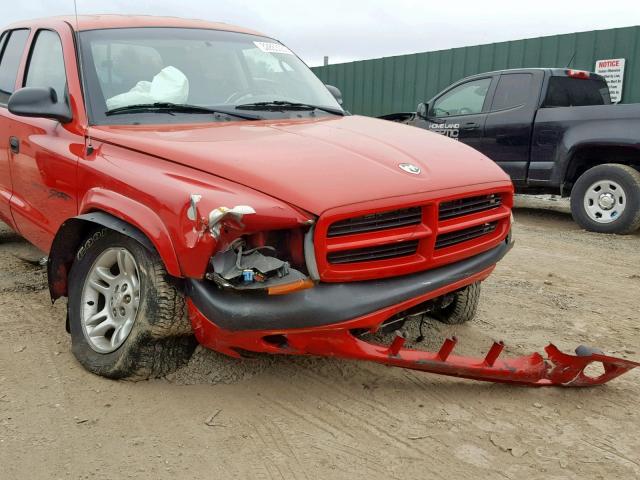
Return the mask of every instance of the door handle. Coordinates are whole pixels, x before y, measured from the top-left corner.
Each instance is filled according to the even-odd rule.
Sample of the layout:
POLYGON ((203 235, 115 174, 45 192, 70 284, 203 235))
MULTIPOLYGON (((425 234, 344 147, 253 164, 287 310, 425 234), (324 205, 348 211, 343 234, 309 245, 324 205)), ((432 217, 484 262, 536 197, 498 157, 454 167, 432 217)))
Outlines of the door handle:
POLYGON ((475 122, 466 122, 468 123, 464 123, 461 128, 464 130, 473 130, 479 128, 479 124, 475 122))
POLYGON ((19 153, 20 146, 20 142, 18 138, 14 136, 11 136, 9 140, 10 147, 12 152, 15 153, 19 153))

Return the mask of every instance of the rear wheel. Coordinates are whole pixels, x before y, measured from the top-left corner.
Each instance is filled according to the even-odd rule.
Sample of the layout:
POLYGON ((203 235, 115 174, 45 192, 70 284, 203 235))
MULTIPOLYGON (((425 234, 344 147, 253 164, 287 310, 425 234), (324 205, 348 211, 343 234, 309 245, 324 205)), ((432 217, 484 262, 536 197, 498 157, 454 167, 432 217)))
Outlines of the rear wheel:
POLYGON ((133 239, 103 228, 95 233, 83 244, 77 255, 69 276, 69 318, 73 353, 81 364, 91 372, 112 378, 142 379, 166 374, 183 364, 189 357, 196 345, 186 313, 184 295, 168 281, 168 276, 161 260, 155 251, 150 251, 133 239))
POLYGON ((445 306, 435 310, 431 315, 436 319, 447 324, 463 324, 475 318, 479 304, 481 289, 481 282, 476 282, 453 294, 453 300, 445 306))
POLYGON ((631 233, 640 228, 640 172, 629 166, 618 164, 605 164, 591 168, 579 177, 572 190, 571 199, 571 209, 574 220, 583 228, 587 230, 602 233, 611 233, 626 234, 631 233))

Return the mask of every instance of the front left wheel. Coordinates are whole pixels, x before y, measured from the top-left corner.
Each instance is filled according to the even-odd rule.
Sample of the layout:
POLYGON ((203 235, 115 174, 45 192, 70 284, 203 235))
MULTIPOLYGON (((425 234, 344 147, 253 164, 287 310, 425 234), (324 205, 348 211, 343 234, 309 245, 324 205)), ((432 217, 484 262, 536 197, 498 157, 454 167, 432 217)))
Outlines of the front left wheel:
POLYGON ((72 340, 72 351, 80 363, 88 370, 102 376, 119 379, 142 379, 165 375, 187 361, 196 345, 187 316, 184 295, 171 283, 158 253, 149 250, 132 238, 107 229, 100 229, 91 235, 79 250, 69 276, 69 322, 72 340))

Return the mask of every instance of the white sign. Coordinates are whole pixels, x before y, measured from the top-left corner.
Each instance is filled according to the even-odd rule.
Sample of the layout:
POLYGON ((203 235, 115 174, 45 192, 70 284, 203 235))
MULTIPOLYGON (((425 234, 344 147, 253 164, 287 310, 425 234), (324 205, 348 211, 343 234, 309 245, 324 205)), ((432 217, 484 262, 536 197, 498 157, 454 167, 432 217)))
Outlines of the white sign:
POLYGON ((612 103, 619 103, 622 99, 623 82, 624 78, 625 62, 624 57, 619 59, 605 59, 596 61, 595 72, 605 78, 609 87, 612 103))
POLYGON ((268 42, 263 42, 256 41, 252 42, 262 51, 268 53, 279 53, 293 55, 293 52, 283 45, 278 43, 268 42))

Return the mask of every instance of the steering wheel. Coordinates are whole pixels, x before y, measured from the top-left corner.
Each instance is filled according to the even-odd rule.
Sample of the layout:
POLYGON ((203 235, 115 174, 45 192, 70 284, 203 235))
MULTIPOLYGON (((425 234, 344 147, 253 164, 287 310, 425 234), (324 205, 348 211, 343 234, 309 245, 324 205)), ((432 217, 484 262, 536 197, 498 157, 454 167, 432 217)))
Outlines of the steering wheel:
POLYGON ((464 107, 460 109, 459 110, 458 114, 463 115, 472 114, 473 112, 471 109, 464 107))
POLYGON ((224 104, 230 104, 241 103, 240 100, 245 98, 250 97, 261 94, 270 94, 266 90, 244 89, 233 93, 225 100, 224 104))
POLYGON ((448 111, 442 108, 438 107, 434 107, 433 114, 436 118, 446 117, 451 115, 452 114, 448 111))
POLYGON ((240 103, 239 101, 244 98, 258 95, 263 94, 267 95, 276 93, 279 85, 276 81, 266 78, 261 77, 259 78, 254 78, 253 82, 264 85, 261 89, 260 87, 253 89, 248 88, 237 91, 233 93, 226 99, 225 103, 240 103), (269 91, 268 86, 272 86, 271 91, 269 91))

